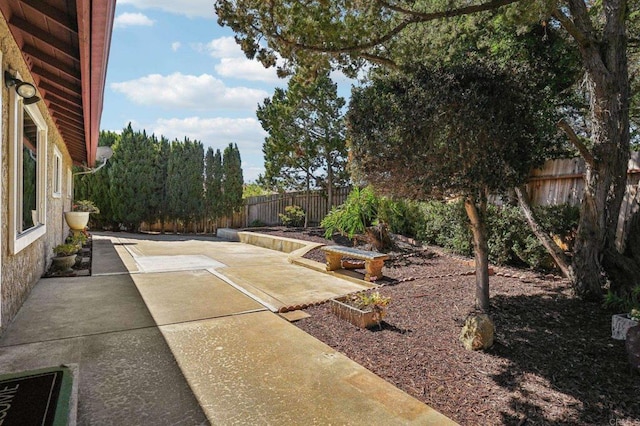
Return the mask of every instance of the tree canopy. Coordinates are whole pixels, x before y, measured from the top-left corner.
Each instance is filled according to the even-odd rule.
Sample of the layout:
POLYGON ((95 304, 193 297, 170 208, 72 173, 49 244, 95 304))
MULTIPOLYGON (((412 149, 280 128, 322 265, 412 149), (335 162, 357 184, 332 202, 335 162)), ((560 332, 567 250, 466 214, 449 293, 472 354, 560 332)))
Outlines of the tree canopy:
POLYGON ((497 67, 484 64, 469 64, 438 69, 421 68, 374 78, 368 86, 353 90, 348 116, 350 149, 353 165, 359 176, 385 194, 425 200, 435 198, 447 199, 462 197, 472 226, 476 256, 477 304, 486 311, 489 305, 488 258, 487 239, 484 220, 488 195, 504 193, 526 181, 531 169, 541 164, 554 144, 555 123, 553 110, 538 105, 534 86, 526 83, 521 76, 500 72, 497 67))
POLYGON ((268 135, 263 145, 263 151, 265 158, 265 173, 261 180, 266 187, 291 190, 309 190, 319 188, 326 190, 331 206, 333 189, 346 183, 349 178, 345 167, 347 158, 343 112, 345 100, 337 95, 337 85, 330 80, 329 75, 325 74, 309 84, 302 83, 300 75, 289 80, 287 91, 277 88, 273 96, 267 99, 258 107, 257 116, 268 135))

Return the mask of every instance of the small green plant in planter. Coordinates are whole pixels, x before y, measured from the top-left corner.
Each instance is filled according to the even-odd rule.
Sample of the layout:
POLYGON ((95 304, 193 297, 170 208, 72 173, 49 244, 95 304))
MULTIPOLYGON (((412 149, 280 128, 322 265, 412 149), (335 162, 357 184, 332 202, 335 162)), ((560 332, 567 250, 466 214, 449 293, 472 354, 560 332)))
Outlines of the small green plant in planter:
POLYGON ((72 211, 77 212, 87 212, 92 213, 99 214, 100 212, 99 208, 91 201, 89 200, 79 200, 75 202, 74 203, 72 207, 72 211))
POLYGON ((63 272, 71 272, 72 268, 76 261, 76 254, 80 248, 75 244, 65 243, 54 247, 53 250, 56 256, 52 258, 54 268, 63 272))
POLYGON ((77 244, 69 243, 64 243, 66 244, 61 244, 53 248, 53 252, 59 257, 64 256, 69 256, 74 255, 78 252, 78 248, 79 249, 77 244))
POLYGON ((65 241, 65 243, 72 244, 73 244, 81 248, 82 247, 86 244, 88 240, 88 236, 83 232, 70 232, 68 236, 65 241))
POLYGON ((391 301, 392 298, 381 295, 378 291, 370 293, 361 293, 351 296, 347 299, 347 303, 355 307, 360 310, 365 311, 369 310, 373 312, 372 318, 378 325, 380 328, 382 320, 386 314, 386 308, 391 301))
POLYGON ((631 309, 629 316, 632 320, 639 321, 640 323, 640 308, 633 308, 635 309, 631 309))

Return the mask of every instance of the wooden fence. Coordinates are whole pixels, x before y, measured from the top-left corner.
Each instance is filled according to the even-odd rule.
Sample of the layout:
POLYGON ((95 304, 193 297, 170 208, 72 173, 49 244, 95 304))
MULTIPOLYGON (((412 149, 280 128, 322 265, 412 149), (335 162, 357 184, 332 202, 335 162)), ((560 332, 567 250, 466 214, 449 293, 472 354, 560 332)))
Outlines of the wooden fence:
MULTIPOLYGON (((548 160, 543 167, 534 171, 531 176, 527 185, 529 196, 533 205, 552 205, 566 203, 577 205, 581 202, 584 188, 584 180, 585 164, 583 158, 548 160)), ((638 208, 637 190, 640 179, 640 152, 632 152, 628 165, 626 190, 619 216, 616 236, 619 250, 623 250, 621 237, 627 233, 629 224, 629 218, 638 208)))
MULTIPOLYGON (((256 223, 261 223, 270 226, 280 224, 281 222, 279 215, 285 212, 285 207, 294 205, 299 206, 306 212, 309 224, 317 225, 327 214, 332 206, 328 206, 328 200, 325 194, 317 192, 313 192, 309 194, 305 192, 296 192, 292 193, 276 194, 264 196, 250 197, 245 200, 246 227, 256 223)), ((333 196, 333 206, 337 206, 344 203, 351 189, 349 187, 335 189, 333 196)))
MULTIPOLYGON (((213 223, 200 222, 194 225, 190 225, 187 231, 208 232, 221 227, 243 228, 258 224, 273 226, 281 223, 279 215, 285 211, 285 207, 292 205, 301 206, 307 214, 309 225, 318 225, 330 209, 325 193, 313 192, 308 195, 304 192, 296 192, 246 198, 244 208, 230 218, 222 218, 213 223)), ((567 203, 577 205, 581 202, 584 185, 585 164, 581 158, 548 160, 543 167, 533 171, 527 185, 529 196, 533 205, 551 205, 567 203)), ((618 226, 618 238, 625 233, 629 218, 638 208, 636 194, 640 177, 640 152, 634 152, 630 158, 628 170, 627 189, 620 214, 618 226)), ((335 190, 333 205, 339 205, 344 202, 350 191, 350 186, 335 190)), ((160 231, 159 223, 149 227, 145 225, 146 230, 160 231)), ((173 232, 173 224, 166 224, 165 228, 166 232, 173 232)), ((182 232, 181 224, 177 229, 182 232)))

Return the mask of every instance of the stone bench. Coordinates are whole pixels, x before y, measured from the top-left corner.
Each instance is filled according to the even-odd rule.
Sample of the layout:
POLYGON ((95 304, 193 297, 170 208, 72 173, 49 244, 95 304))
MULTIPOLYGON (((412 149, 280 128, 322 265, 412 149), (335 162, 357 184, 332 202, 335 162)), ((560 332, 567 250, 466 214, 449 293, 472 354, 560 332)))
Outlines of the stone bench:
POLYGON ((382 278, 382 269, 384 265, 384 260, 388 259, 388 255, 384 254, 347 247, 339 246, 324 246, 319 248, 325 252, 327 264, 326 267, 327 271, 334 271, 342 268, 342 257, 358 259, 365 261, 365 281, 370 281, 382 278))

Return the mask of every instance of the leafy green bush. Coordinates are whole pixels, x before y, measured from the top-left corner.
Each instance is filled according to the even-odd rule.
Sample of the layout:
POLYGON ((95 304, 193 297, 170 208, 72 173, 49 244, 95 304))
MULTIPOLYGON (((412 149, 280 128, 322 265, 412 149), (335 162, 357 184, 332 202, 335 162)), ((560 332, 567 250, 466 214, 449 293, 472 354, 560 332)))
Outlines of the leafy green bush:
POLYGON ((604 299, 603 304, 605 308, 619 312, 625 312, 633 314, 634 319, 638 314, 638 310, 640 310, 640 285, 635 285, 628 294, 620 295, 613 293, 610 289, 604 299))
POLYGON ((420 209, 420 204, 416 202, 404 200, 394 200, 383 196, 379 201, 377 217, 379 222, 385 223, 388 225, 390 232, 410 237, 416 237, 419 225, 422 221, 422 213, 420 209))
POLYGON ((335 232, 339 233, 353 239, 355 235, 364 233, 366 228, 376 222, 379 200, 374 193, 372 188, 368 187, 362 189, 355 187, 350 193, 345 201, 342 205, 333 208, 322 221, 320 225, 325 229, 325 238, 331 238, 335 232))
MULTIPOLYGON (((524 265, 536 269, 551 269, 555 266, 550 256, 532 232, 519 207, 506 205, 501 207, 488 205, 487 224, 489 255, 490 262, 500 265, 506 264, 520 266, 524 265)), ((423 223, 418 225, 417 237, 428 243, 447 248, 455 253, 468 256, 473 253, 472 238, 463 202, 446 203, 431 201, 421 205, 423 216, 423 223)), ((552 234, 557 236, 570 250, 579 217, 578 207, 566 205, 537 207, 533 211, 540 224, 552 234)))
POLYGON ((289 227, 299 227, 304 225, 304 220, 306 214, 303 209, 299 206, 291 205, 293 206, 285 206, 285 213, 280 213, 279 217, 283 225, 289 227))
POLYGON ((448 203, 437 201, 430 201, 421 204, 420 208, 422 215, 421 222, 417 224, 417 230, 416 234, 417 238, 427 243, 450 249, 455 253, 468 256, 472 254, 472 236, 468 224, 468 220, 462 200, 448 203))

